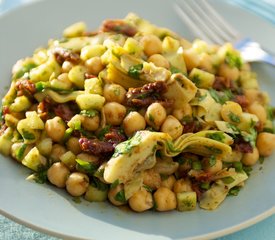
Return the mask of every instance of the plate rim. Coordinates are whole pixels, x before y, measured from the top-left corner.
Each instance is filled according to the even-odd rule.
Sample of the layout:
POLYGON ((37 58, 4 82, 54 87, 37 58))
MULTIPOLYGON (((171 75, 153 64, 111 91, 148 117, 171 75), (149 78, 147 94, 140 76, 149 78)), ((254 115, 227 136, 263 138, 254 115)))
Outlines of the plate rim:
MULTIPOLYGON (((275 214, 275 204, 274 206, 258 215, 254 217, 233 226, 225 228, 205 234, 198 235, 194 237, 181 238, 177 238, 178 240, 182 239, 189 240, 200 240, 225 236, 249 227, 275 214)), ((77 239, 81 240, 86 239, 81 237, 69 235, 45 228, 39 226, 27 221, 24 221, 24 219, 19 218, 3 210, 0 205, 0 214, 4 216, 17 223, 37 231, 56 237, 60 237, 68 239, 77 239)), ((0 20, 5 17, 31 5, 39 4, 42 2, 46 2, 46 0, 38 0, 34 1, 27 2, 22 5, 18 5, 7 11, 2 12, 0 15, 0 20)), ((223 4, 232 6, 246 12, 254 18, 258 18, 260 21, 264 21, 262 18, 247 11, 245 9, 239 8, 224 1, 223 4)))

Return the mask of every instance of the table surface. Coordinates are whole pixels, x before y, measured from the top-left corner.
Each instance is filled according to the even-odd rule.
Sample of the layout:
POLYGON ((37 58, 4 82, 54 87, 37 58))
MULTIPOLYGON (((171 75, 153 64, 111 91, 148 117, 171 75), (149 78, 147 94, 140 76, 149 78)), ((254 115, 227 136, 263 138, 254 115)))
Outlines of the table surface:
MULTIPOLYGON (((0 216, 0 240, 57 240, 57 238, 38 232, 14 222, 1 215, 0 216)), ((257 240, 261 239, 268 240, 275 240, 275 215, 273 215, 268 218, 250 227, 240 231, 217 239, 218 240, 257 240)), ((244 8, 258 15, 267 21, 271 22, 275 25, 275 0, 259 0, 257 3, 261 2, 264 6, 263 8, 255 7, 254 0, 226 0, 232 4, 238 5, 239 7, 244 8)), ((5 11, 7 11, 18 5, 33 1, 35 0, 0 0, 0 14, 5 11)))

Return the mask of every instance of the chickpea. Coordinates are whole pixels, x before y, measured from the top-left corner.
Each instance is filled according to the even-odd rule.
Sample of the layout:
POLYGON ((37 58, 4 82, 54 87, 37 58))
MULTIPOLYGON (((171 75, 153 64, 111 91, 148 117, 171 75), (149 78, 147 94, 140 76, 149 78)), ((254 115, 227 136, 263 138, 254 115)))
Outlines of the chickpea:
POLYGON ((187 70, 190 71, 194 68, 197 67, 198 67, 200 60, 199 54, 197 53, 195 49, 191 48, 190 48, 183 50, 183 55, 186 65, 187 70))
POLYGON ((115 84, 107 84, 104 86, 103 93, 104 97, 107 102, 115 102, 122 103, 124 100, 126 95, 126 91, 121 85, 115 84))
POLYGON ((145 129, 146 125, 146 122, 143 116, 137 112, 136 111, 132 111, 134 112, 130 112, 124 119, 123 122, 123 126, 124 132, 125 132, 127 136, 129 136, 133 135, 136 131, 145 129))
POLYGON ((54 144, 52 147, 51 154, 50 152, 50 157, 53 162, 58 162, 60 161, 60 157, 66 152, 66 148, 63 146, 59 144, 54 144))
POLYGON ((63 139, 66 129, 64 121, 59 117, 57 116, 52 119, 47 120, 45 125, 45 129, 47 134, 52 140, 56 142, 60 142, 63 139))
POLYGON ((95 56, 97 57, 93 57, 85 61, 85 66, 86 66, 89 73, 94 75, 98 75, 100 71, 102 71, 104 69, 104 65, 102 64, 101 59, 99 56, 95 56))
POLYGON ((163 123, 161 127, 161 131, 169 134, 172 138, 173 139, 175 139, 182 135, 183 130, 183 127, 179 121, 179 120, 174 117, 174 116, 171 115, 167 116, 167 117, 163 123))
POLYGON ((267 102, 266 95, 264 93, 257 89, 245 89, 244 92, 244 94, 249 103, 250 104, 251 104, 255 101, 263 105, 267 103, 266 100, 267 102))
POLYGON ((153 54, 155 55, 151 55, 148 59, 148 63, 149 62, 155 63, 153 64, 158 67, 162 67, 168 69, 170 68, 170 64, 168 60, 163 56, 160 54, 153 54))
POLYGON ((183 108, 174 109, 172 113, 172 115, 180 121, 184 119, 184 117, 189 116, 191 117, 192 115, 192 108, 190 104, 186 104, 181 107, 183 108))
POLYGON ((147 109, 146 113, 145 114, 145 119, 148 125, 152 126, 154 129, 158 130, 164 121, 165 121, 166 117, 166 111, 164 107, 159 103, 152 103, 147 109))
POLYGON ((54 185, 60 188, 64 188, 66 185, 66 181, 70 173, 69 169, 61 162, 56 162, 48 169, 47 174, 48 180, 54 185))
POLYGON ((239 123, 242 113, 242 109, 240 105, 238 103, 230 101, 228 101, 223 105, 222 106, 221 111, 221 115, 224 121, 226 121, 232 123, 239 123))
POLYGON ((68 61, 64 61, 62 65, 62 71, 63 73, 67 73, 72 69, 73 65, 72 63, 68 61))
POLYGON ((209 158, 205 157, 202 161, 203 169, 207 172, 213 174, 218 172, 222 170, 223 166, 222 161, 216 157, 215 157, 214 161, 215 161, 212 165, 211 162, 211 158, 209 158))
POLYGON ((161 183, 161 178, 160 174, 153 169, 148 169, 143 172, 143 184, 148 186, 149 187, 154 190, 160 187, 161 183))
POLYGON ((163 52, 162 51, 162 43, 160 39, 157 36, 153 35, 146 35, 141 38, 141 43, 143 47, 144 51, 144 53, 148 56, 149 56, 163 52))
POLYGON ((110 189, 108 193, 108 198, 111 203, 116 206, 120 206, 125 204, 126 203, 124 193, 124 188, 123 184, 120 184, 115 187, 110 189))
POLYGON ((252 104, 248 106, 248 112, 253 114, 256 115, 261 122, 261 123, 265 124, 265 123, 267 119, 267 114, 265 109, 261 104, 257 102, 253 102, 252 104))
POLYGON ((147 191, 143 188, 133 194, 132 198, 131 196, 128 202, 131 209, 137 212, 142 212, 147 210, 153 207, 153 198, 151 193, 147 191))
POLYGON ((168 188, 162 187, 161 187, 157 189, 157 190, 154 194, 154 199, 156 203, 156 210, 161 211, 169 211, 175 209, 177 205, 176 197, 175 193, 168 188))
POLYGON ((114 102, 109 102, 104 105, 103 109, 105 116, 107 124, 116 125, 120 125, 122 122, 126 114, 126 107, 121 104, 114 102))
POLYGON ((199 66, 197 66, 201 69, 203 69, 207 71, 208 72, 213 73, 213 66, 212 59, 210 55, 206 53, 201 53, 199 59, 199 66))
POLYGON ((259 151, 260 155, 266 157, 266 156, 270 156, 275 148, 275 134, 264 132, 263 132, 259 134, 257 138, 256 145, 259 151))
POLYGON ((70 195, 77 197, 80 196, 84 194, 88 188, 89 184, 89 178, 86 174, 78 172, 74 172, 70 174, 66 182, 66 189, 70 195))
POLYGON ((224 63, 220 65, 218 71, 218 75, 234 81, 238 79, 240 74, 239 69, 236 67, 231 67, 224 63))
POLYGON ((255 148, 254 146, 253 151, 252 153, 244 153, 243 157, 241 161, 244 165, 251 166, 255 165, 259 158, 259 152, 256 146, 255 148))
POLYGON ((193 191, 191 185, 191 181, 188 179, 186 179, 182 178, 178 180, 174 183, 173 190, 175 193, 188 192, 193 191))
POLYGON ((99 128, 100 120, 99 115, 96 115, 92 117, 84 116, 84 117, 81 122, 82 125, 84 129, 88 130, 89 131, 94 131, 98 129, 99 128))
POLYGON ((66 143, 66 145, 68 149, 69 150, 75 154, 79 154, 81 151, 81 149, 79 143, 79 139, 75 137, 70 137, 66 143))
POLYGON ((170 175, 170 176, 166 178, 161 181, 161 187, 165 187, 171 190, 172 190, 173 187, 176 181, 176 179, 174 175, 170 175))

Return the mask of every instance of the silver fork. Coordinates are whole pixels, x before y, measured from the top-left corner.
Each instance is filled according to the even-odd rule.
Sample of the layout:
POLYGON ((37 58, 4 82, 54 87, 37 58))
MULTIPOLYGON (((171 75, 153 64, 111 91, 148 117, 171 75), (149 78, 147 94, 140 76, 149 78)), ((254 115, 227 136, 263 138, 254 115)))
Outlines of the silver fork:
POLYGON ((240 34, 228 23, 224 20, 218 12, 205 0, 177 0, 176 2, 175 9, 182 21, 188 26, 195 36, 211 44, 222 44, 226 42, 230 42, 234 44, 235 48, 240 51, 244 61, 251 62, 265 62, 275 66, 275 60, 274 56, 273 56, 262 49, 259 43, 256 42, 249 38, 242 38, 240 34))

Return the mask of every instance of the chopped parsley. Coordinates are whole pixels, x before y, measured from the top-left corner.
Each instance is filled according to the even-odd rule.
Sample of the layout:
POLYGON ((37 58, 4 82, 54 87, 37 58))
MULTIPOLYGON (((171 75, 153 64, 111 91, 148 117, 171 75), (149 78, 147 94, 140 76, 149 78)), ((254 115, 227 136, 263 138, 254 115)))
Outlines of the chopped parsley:
POLYGON ((136 79, 139 79, 139 77, 143 68, 143 64, 136 64, 138 65, 131 66, 128 71, 128 75, 136 79))
POLYGON ((201 80, 198 74, 194 74, 196 75, 192 76, 191 81, 197 86, 199 86, 201 81, 201 80))
POLYGON ((154 122, 154 116, 153 118, 152 114, 149 113, 148 117, 150 122, 154 122))
POLYGON ((93 184, 98 190, 102 191, 106 191, 108 189, 108 185, 100 181, 98 178, 94 177, 93 178, 92 186, 93 184))
POLYGON ((230 112, 228 116, 231 121, 235 123, 240 123, 240 117, 235 114, 232 112, 230 112))
POLYGON ((77 170, 88 174, 89 175, 93 175, 96 171, 98 167, 94 164, 95 163, 85 161, 80 159, 76 159, 77 164, 76 167, 77 170))
POLYGON ((22 131, 23 138, 27 140, 34 140, 35 139, 35 135, 34 134, 29 132, 24 129, 22 131))
POLYGON ((98 111, 94 110, 83 110, 79 113, 82 115, 89 117, 92 117, 90 118, 97 116, 98 115, 98 111))
POLYGON ((202 165, 200 161, 193 161, 192 164, 192 169, 197 170, 201 170, 202 169, 202 165))
POLYGON ((119 179, 115 180, 112 184, 111 182, 110 189, 112 189, 118 186, 119 184, 119 179))
POLYGON ((124 190, 119 191, 117 194, 116 194, 114 198, 116 199, 114 200, 124 203, 126 202, 125 194, 124 190))
POLYGON ((24 74, 30 71, 31 69, 36 67, 37 65, 33 63, 30 63, 24 66, 17 72, 16 71, 15 78, 16 79, 21 78, 24 74))
POLYGON ((242 172, 243 170, 243 166, 241 162, 233 162, 233 167, 235 168, 236 172, 242 172))
POLYGON ((236 186, 232 188, 231 188, 228 193, 228 196, 237 196, 239 192, 241 189, 241 187, 240 186, 236 186))
POLYGON ((227 52, 225 58, 225 63, 229 65, 229 67, 233 68, 234 67, 238 68, 239 69, 240 69, 242 65, 242 61, 240 57, 240 56, 237 55, 233 53, 229 52, 227 52))
POLYGON ((253 169, 253 168, 249 166, 243 166, 243 170, 249 177, 251 173, 253 169))
POLYGON ((227 89, 221 92, 219 91, 215 91, 217 90, 211 88, 210 87, 209 92, 212 97, 217 103, 224 104, 225 102, 233 99, 233 94, 230 89, 229 91, 228 89, 227 89))
POLYGON ((216 157, 212 155, 208 160, 209 166, 211 167, 215 165, 216 163, 216 157))
POLYGON ((15 154, 17 159, 20 160, 22 160, 23 159, 25 150, 26 150, 27 144, 23 144, 16 152, 15 154))
POLYGON ((212 133, 208 133, 207 132, 206 137, 220 142, 224 142, 223 141, 225 138, 224 134, 221 132, 216 132, 212 133))
POLYGON ((230 177, 226 177, 222 178, 222 181, 226 184, 230 184, 234 182, 234 178, 229 176, 230 177))
POLYGON ((218 148, 211 146, 205 146, 205 148, 214 154, 221 154, 222 152, 222 150, 218 148))
POLYGON ((110 132, 111 126, 112 125, 106 125, 105 127, 100 130, 97 136, 98 136, 99 140, 103 140, 105 136, 106 133, 110 132))
POLYGON ((200 188, 206 190, 208 190, 210 187, 210 183, 208 182, 204 182, 200 184, 200 188))
POLYGON ((177 68, 173 66, 170 67, 170 72, 173 74, 178 73, 182 73, 182 71, 177 68))
POLYGON ((249 129, 249 133, 245 132, 242 132, 241 134, 244 140, 244 141, 248 142, 253 148, 256 144, 257 132, 255 129, 255 127, 254 129, 253 127, 249 129))

